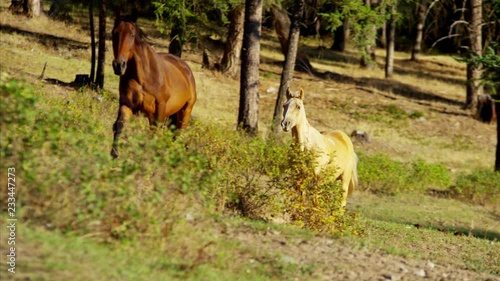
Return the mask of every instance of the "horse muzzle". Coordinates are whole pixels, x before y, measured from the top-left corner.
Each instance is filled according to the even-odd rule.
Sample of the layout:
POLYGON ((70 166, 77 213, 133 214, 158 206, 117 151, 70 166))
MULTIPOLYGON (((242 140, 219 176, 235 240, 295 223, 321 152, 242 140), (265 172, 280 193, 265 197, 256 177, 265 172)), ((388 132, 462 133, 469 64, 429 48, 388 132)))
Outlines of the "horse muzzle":
POLYGON ((115 75, 116 75, 120 76, 125 74, 125 72, 127 65, 125 61, 123 60, 114 60, 112 64, 115 75))
POLYGON ((289 131, 291 126, 291 122, 289 121, 285 121, 284 119, 281 123, 282 130, 286 132, 288 132, 289 131))

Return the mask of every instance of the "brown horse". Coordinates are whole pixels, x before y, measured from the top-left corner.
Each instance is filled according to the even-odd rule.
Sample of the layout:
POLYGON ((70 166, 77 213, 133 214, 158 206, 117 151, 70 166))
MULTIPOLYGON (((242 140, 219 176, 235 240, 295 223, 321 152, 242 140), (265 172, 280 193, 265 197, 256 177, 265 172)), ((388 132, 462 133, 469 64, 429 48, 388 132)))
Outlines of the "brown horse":
POLYGON ((177 129, 186 128, 189 122, 193 106, 196 100, 195 80, 192 71, 186 63, 174 55, 166 53, 157 53, 149 44, 148 38, 137 25, 135 15, 123 16, 118 12, 116 12, 112 36, 114 59, 112 64, 115 74, 120 76, 119 87, 119 107, 117 119, 113 126, 114 138, 111 154, 114 158, 118 157, 118 140, 125 122, 130 116, 142 113, 148 118, 151 127, 156 127, 158 121, 164 123, 168 118, 177 129))

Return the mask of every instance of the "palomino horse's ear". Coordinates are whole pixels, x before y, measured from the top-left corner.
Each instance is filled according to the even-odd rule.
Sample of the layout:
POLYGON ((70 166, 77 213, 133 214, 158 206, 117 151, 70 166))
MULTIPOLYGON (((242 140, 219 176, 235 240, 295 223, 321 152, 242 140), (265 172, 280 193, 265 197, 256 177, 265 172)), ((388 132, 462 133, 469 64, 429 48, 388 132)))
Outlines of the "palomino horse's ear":
POLYGON ((301 88, 300 87, 298 98, 302 100, 303 100, 304 96, 304 90, 301 88))
POLYGON ((286 98, 289 99, 293 97, 292 92, 291 94, 289 86, 286 90, 286 98))

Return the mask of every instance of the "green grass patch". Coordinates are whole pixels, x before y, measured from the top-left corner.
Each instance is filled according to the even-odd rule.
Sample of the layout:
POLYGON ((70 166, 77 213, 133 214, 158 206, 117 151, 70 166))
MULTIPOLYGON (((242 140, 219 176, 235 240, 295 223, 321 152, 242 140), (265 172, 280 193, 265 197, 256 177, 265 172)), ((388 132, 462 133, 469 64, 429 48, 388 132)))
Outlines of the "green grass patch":
POLYGON ((389 125, 398 127, 402 127, 406 125, 409 119, 418 119, 425 116, 423 112, 410 110, 405 110, 393 104, 387 105, 380 105, 364 104, 360 103, 362 104, 357 105, 357 110, 352 114, 356 119, 389 125))
POLYGON ((402 192, 415 191, 426 191, 431 188, 447 188, 451 182, 451 178, 447 169, 443 166, 439 164, 430 164, 421 159, 415 160, 407 163, 391 160, 387 155, 381 154, 368 155, 360 153, 359 158, 359 175, 361 183, 360 185, 363 190, 368 190, 375 193, 379 193, 391 195, 397 194, 402 192))
MULTIPOLYGON (((12 280, 47 280, 54 281, 71 279, 76 280, 225 280, 279 280, 283 278, 290 278, 298 271, 294 266, 284 263, 270 253, 257 253, 252 249, 236 241, 218 238, 214 236, 212 230, 196 229, 204 224, 195 223, 187 226, 184 231, 172 235, 163 242, 144 240, 139 243, 100 243, 86 237, 63 234, 56 231, 48 231, 39 227, 23 227, 18 233, 20 238, 18 250, 27 253, 19 257, 17 271, 12 280)), ((6 270, 2 263, 2 270, 6 270)))
POLYGON ((454 197, 473 203, 485 205, 488 204, 497 205, 500 201, 500 173, 498 172, 487 170, 478 170, 468 174, 461 174, 457 179, 451 189, 454 197))
POLYGON ((451 232, 447 232, 439 231, 433 228, 417 227, 411 224, 405 224, 394 222, 367 219, 367 236, 362 239, 354 237, 344 238, 357 247, 372 250, 378 249, 390 254, 425 260, 429 260, 437 264, 451 264, 458 267, 476 271, 486 272, 496 275, 500 275, 500 253, 497 251, 498 247, 498 242, 486 242, 482 239, 471 236, 460 235, 458 236, 451 232))

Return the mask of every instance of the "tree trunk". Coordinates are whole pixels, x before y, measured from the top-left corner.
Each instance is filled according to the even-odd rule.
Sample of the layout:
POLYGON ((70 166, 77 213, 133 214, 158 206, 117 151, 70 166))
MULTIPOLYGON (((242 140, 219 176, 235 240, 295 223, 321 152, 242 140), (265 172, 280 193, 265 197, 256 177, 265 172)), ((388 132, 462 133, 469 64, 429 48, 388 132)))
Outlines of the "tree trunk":
POLYGON ((280 128, 280 120, 283 114, 283 104, 285 101, 286 92, 290 85, 290 81, 292 80, 293 76, 293 71, 295 67, 295 61, 297 56, 299 39, 300 37, 300 23, 304 9, 304 0, 299 0, 294 3, 296 3, 295 12, 293 13, 287 49, 285 64, 282 72, 279 91, 277 99, 275 106, 273 118, 272 128, 274 133, 277 134, 281 131, 280 128))
POLYGON ((243 40, 242 53, 242 59, 240 83, 240 99, 238 119, 238 126, 240 127, 252 136, 256 135, 258 131, 258 113, 259 91, 259 74, 260 52, 261 23, 262 17, 262 0, 245 0, 245 16, 243 40))
POLYGON ((25 6, 24 5, 24 10, 25 14, 29 17, 39 17, 41 14, 41 4, 40 0, 24 0, 25 6))
POLYGON ((388 36, 390 36, 386 33, 390 32, 390 28, 388 25, 388 21, 385 21, 381 28, 380 38, 379 36, 378 41, 378 46, 382 48, 387 48, 388 36))
MULTIPOLYGON (((482 0, 469 0, 470 5, 471 15, 469 38, 470 36, 471 51, 478 55, 482 55, 482 33, 481 29, 482 25, 482 0)), ((477 96, 483 94, 483 88, 479 80, 482 75, 481 65, 470 65, 470 71, 467 72, 468 76, 467 79, 470 83, 467 83, 467 94, 466 99, 465 108, 473 110, 477 108, 477 96)))
POLYGON ((393 75, 394 63, 394 51, 395 41, 396 19, 397 9, 396 7, 397 3, 393 3, 390 8, 390 17, 387 22, 387 26, 386 41, 387 39, 386 46, 386 54, 385 77, 390 79, 393 75))
POLYGON ((271 6, 271 11, 273 19, 273 25, 279 40, 282 53, 286 56, 287 55, 288 41, 288 37, 290 33, 290 28, 291 22, 289 17, 287 11, 281 8, 274 4, 271 6))
POLYGON ((497 128, 497 145, 496 150, 495 167, 495 171, 500 172, 500 83, 497 83, 497 89, 495 97, 494 95, 495 105, 496 116, 497 128))
POLYGON ((89 81, 90 85, 95 83, 95 75, 96 55, 96 47, 95 36, 94 19, 94 15, 93 11, 94 7, 94 0, 91 0, 89 4, 89 19, 90 27, 91 47, 91 65, 89 81))
MULTIPOLYGON (((372 68, 376 61, 376 53, 375 55, 376 47, 376 35, 375 35, 372 42, 365 46, 365 52, 362 56, 360 61, 360 65, 365 68, 372 68)), ((365 0, 365 5, 366 5, 371 8, 371 0, 365 0)), ((376 34, 376 26, 374 22, 373 25, 372 30, 373 34, 376 34)))
POLYGON ((24 0, 12 0, 11 3, 10 7, 9 5, 9 11, 10 9, 11 13, 17 13, 20 8, 23 8, 26 12, 27 10, 27 6, 25 9, 24 5, 25 6, 24 0))
POLYGON ((95 82, 97 86, 102 89, 104 86, 104 75, 105 59, 106 47, 105 43, 106 39, 106 0, 101 0, 99 10, 99 35, 98 49, 97 70, 95 82))
POLYGON ((412 50, 411 59, 413 61, 418 61, 420 56, 423 37, 423 32, 425 21, 425 17, 427 9, 428 4, 427 0, 420 0, 417 4, 417 27, 414 45, 412 50))
POLYGON ((182 40, 181 40, 183 36, 183 26, 181 22, 178 21, 177 20, 171 30, 170 36, 169 53, 170 53, 180 58, 182 54, 182 40))
POLYGON ((467 64, 466 67, 466 100, 464 108, 473 108, 467 105, 469 105, 473 104, 474 94, 474 87, 472 81, 472 72, 473 68, 472 64, 467 64))
POLYGON ((220 64, 220 72, 228 74, 232 76, 237 72, 237 63, 240 57, 241 51, 242 41, 243 35, 244 13, 244 5, 238 5, 231 10, 230 17, 230 22, 225 48, 224 54, 220 64))
POLYGON ((337 28, 334 32, 334 41, 331 48, 332 50, 341 52, 345 51, 347 40, 346 36, 348 32, 346 32, 348 29, 348 21, 349 20, 345 19, 343 24, 337 28))

